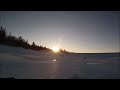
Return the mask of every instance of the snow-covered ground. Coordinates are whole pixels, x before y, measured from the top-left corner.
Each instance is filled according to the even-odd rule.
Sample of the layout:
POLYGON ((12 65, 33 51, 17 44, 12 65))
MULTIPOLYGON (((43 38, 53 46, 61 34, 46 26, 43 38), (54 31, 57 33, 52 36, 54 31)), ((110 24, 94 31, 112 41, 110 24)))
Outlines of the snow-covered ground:
POLYGON ((79 54, 73 53, 65 54, 61 53, 59 54, 51 52, 47 52, 43 51, 39 52, 31 50, 24 49, 22 48, 12 47, 8 46, 0 45, 0 78, 14 77, 18 79, 72 79, 76 78, 81 79, 120 79, 120 53, 102 54, 79 54))

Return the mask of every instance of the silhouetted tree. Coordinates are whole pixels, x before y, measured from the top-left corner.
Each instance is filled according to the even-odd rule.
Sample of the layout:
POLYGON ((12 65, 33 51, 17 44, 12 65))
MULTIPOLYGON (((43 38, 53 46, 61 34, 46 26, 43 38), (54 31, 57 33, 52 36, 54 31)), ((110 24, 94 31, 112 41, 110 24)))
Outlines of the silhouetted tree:
POLYGON ((4 43, 6 36, 6 28, 0 27, 0 43, 4 43))

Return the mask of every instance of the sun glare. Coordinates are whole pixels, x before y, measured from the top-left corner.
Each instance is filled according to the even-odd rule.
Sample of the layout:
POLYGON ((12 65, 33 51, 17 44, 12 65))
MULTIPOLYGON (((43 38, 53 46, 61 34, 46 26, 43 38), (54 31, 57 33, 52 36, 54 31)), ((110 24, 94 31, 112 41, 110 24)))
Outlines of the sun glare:
POLYGON ((51 49, 55 52, 58 52, 59 50, 60 49, 56 46, 55 46, 51 49))

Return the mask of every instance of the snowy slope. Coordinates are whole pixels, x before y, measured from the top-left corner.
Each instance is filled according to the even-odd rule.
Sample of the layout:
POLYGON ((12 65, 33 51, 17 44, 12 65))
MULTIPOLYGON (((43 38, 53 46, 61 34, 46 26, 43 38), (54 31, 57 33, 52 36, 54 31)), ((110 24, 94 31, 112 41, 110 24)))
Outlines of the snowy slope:
POLYGON ((67 54, 59 53, 61 54, 56 54, 52 52, 47 52, 43 51, 39 52, 37 51, 29 50, 22 48, 12 47, 8 46, 0 45, 0 78, 4 78, 13 76, 17 78, 18 79, 57 79, 55 78, 62 79, 76 78, 83 79, 104 79, 102 78, 111 79, 120 79, 120 58, 119 53, 103 54, 81 54, 71 53, 67 54), (55 60, 57 61, 54 61, 55 60))

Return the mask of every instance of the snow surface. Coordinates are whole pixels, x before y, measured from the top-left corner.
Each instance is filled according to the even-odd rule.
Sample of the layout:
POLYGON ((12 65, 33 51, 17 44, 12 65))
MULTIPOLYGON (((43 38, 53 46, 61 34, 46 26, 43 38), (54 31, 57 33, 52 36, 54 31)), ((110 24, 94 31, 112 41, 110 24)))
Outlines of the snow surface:
POLYGON ((0 78, 14 77, 17 79, 120 79, 120 53, 101 54, 86 54, 70 53, 66 54, 60 53, 59 54, 57 53, 42 51, 40 52, 26 49, 22 48, 8 46, 0 45, 0 78))

